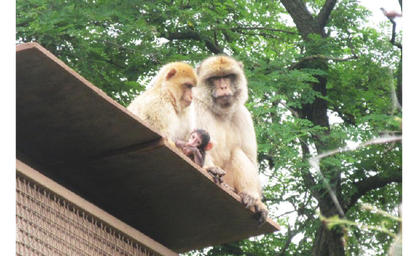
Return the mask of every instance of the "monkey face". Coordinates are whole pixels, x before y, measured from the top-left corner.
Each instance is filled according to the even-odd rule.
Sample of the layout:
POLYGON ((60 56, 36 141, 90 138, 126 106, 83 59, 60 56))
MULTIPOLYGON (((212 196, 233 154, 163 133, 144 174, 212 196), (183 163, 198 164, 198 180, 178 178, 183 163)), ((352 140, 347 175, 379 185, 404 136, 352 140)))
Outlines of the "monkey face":
POLYGON ((195 133, 192 133, 189 139, 188 144, 190 146, 191 146, 195 147, 200 148, 206 145, 202 145, 202 140, 200 136, 197 132, 193 132, 195 133))
POLYGON ((243 64, 231 57, 223 56, 213 56, 204 60, 197 69, 198 75, 198 84, 196 88, 194 88, 194 100, 201 102, 210 109, 220 115, 229 115, 234 112, 237 107, 245 103, 248 97, 247 81, 243 71, 243 64))
POLYGON ((234 94, 236 93, 236 89, 234 85, 235 83, 235 76, 232 74, 228 74, 230 75, 212 77, 208 79, 208 82, 212 88, 212 95, 216 103, 223 107, 226 107, 232 104, 234 94))
POLYGON ((197 76, 193 68, 189 64, 177 62, 169 64, 166 68, 166 72, 165 78, 163 82, 163 88, 167 88, 173 98, 173 102, 177 102, 174 104, 179 107, 180 109, 184 109, 190 106, 192 102, 192 88, 196 86, 197 82, 197 76))
POLYGON ((185 108, 190 106, 192 102, 192 88, 195 86, 190 83, 186 83, 181 85, 183 93, 182 97, 181 98, 181 103, 183 108, 185 108))

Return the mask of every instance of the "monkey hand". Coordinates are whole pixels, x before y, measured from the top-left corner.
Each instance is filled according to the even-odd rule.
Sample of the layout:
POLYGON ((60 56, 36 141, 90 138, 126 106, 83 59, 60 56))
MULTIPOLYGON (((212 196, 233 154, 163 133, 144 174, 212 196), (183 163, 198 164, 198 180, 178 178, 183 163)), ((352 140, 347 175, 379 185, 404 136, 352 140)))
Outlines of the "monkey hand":
POLYGON ((188 146, 184 146, 182 150, 184 154, 188 156, 192 154, 194 154, 198 151, 200 151, 196 148, 198 147, 188 146))
POLYGON ((244 190, 239 193, 239 195, 242 199, 242 202, 246 205, 246 209, 247 208, 254 206, 257 213, 258 213, 259 217, 259 227, 265 223, 267 218, 268 213, 268 209, 267 208, 260 200, 259 194, 256 192, 248 190, 244 190))
POLYGON ((213 177, 216 184, 220 184, 224 182, 222 177, 227 173, 222 169, 216 166, 207 166, 203 168, 208 171, 213 177))

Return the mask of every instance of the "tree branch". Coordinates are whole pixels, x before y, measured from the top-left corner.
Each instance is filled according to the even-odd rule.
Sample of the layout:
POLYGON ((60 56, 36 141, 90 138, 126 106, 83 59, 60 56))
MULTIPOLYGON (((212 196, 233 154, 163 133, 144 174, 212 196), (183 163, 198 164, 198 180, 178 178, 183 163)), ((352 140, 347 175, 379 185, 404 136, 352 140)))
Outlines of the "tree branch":
POLYGON ((215 54, 219 54, 223 53, 223 50, 215 45, 212 41, 207 38, 203 37, 198 33, 194 31, 187 31, 183 32, 170 32, 162 36, 164 37, 168 40, 172 41, 173 40, 181 40, 190 39, 199 41, 203 41, 208 49, 215 54))
POLYGON ((312 220, 310 219, 308 219, 302 223, 299 227, 294 230, 291 229, 290 225, 288 225, 288 236, 286 242, 285 240, 285 245, 281 248, 280 252, 276 254, 273 255, 276 256, 283 256, 287 255, 286 251, 287 252, 293 238, 298 234, 307 229, 307 227, 312 220))
POLYGON ((320 28, 324 28, 326 25, 329 19, 331 13, 335 6, 337 2, 337 0, 327 0, 323 6, 319 14, 316 19, 317 22, 320 28))
POLYGON ((322 59, 335 61, 337 62, 346 61, 359 58, 357 55, 355 55, 345 58, 339 58, 328 56, 327 56, 320 54, 316 54, 318 55, 307 56, 302 59, 298 62, 291 65, 291 66, 287 69, 292 70, 297 68, 305 62, 310 60, 317 59, 322 59))
POLYGON ((308 10, 304 2, 300 0, 281 0, 281 2, 291 16, 293 20, 296 25, 298 30, 305 40, 308 38, 308 35, 313 33, 322 35, 323 37, 327 36, 324 31, 324 27, 325 27, 330 17, 330 15, 336 4, 337 0, 327 0, 323 6, 319 14, 315 20, 308 10))
POLYGON ((402 173, 401 169, 395 171, 389 172, 381 172, 378 174, 355 183, 355 187, 357 188, 357 193, 353 194, 344 205, 345 212, 347 212, 351 207, 355 205, 358 200, 369 191, 383 187, 391 183, 395 182, 402 183, 402 173))
POLYGON ((307 40, 308 35, 312 33, 316 33, 321 32, 316 29, 319 29, 314 27, 315 21, 313 17, 308 10, 304 2, 300 0, 281 0, 282 5, 283 4, 287 11, 291 16, 293 20, 296 25, 298 30, 305 40, 306 38, 307 40))
POLYGON ((406 0, 399 0, 400 6, 402 8, 402 12, 405 12, 406 10, 406 0))
MULTIPOLYGON (((322 196, 323 193, 318 191, 312 187, 316 187, 316 183, 313 177, 309 171, 308 169, 305 171, 303 171, 303 179, 305 184, 307 188, 312 194, 319 203, 321 202, 322 196)), ((303 153, 303 158, 307 159, 308 158, 310 157, 309 148, 308 146, 304 141, 300 139, 300 143, 303 153)))
POLYGON ((392 31, 392 36, 390 40, 390 44, 391 43, 395 46, 399 48, 401 51, 402 49, 402 44, 398 43, 395 42, 396 32, 396 22, 392 19, 389 18, 390 22, 393 24, 392 31))
MULTIPOLYGON (((395 42, 396 32, 396 23, 394 19, 399 16, 401 16, 402 15, 394 11, 387 12, 384 8, 381 8, 384 14, 392 24, 392 36, 390 40, 390 43, 402 50, 402 45, 401 43, 397 43, 395 42)), ((401 1, 400 0, 400 5, 402 5, 401 1)))
POLYGON ((287 228, 288 230, 288 236, 286 240, 284 245, 282 247, 279 253, 274 255, 277 256, 285 256, 289 246, 290 246, 292 240, 297 234, 301 232, 301 230, 295 230, 293 231, 290 226, 289 224, 287 228))
POLYGON ((140 51, 130 48, 126 47, 110 41, 108 40, 103 40, 104 43, 110 44, 119 47, 117 48, 128 50, 134 52, 140 52, 140 51))
POLYGON ((334 107, 333 110, 334 111, 338 114, 338 116, 344 120, 344 122, 348 123, 355 126, 356 124, 356 120, 355 116, 352 116, 354 115, 348 113, 344 113, 341 111, 336 108, 338 107, 334 107))
POLYGON ((279 29, 275 29, 262 27, 235 27, 230 29, 231 31, 246 30, 264 30, 276 32, 280 32, 294 35, 298 35, 298 33, 284 30, 279 29))
MULTIPOLYGON (((343 208, 337 201, 336 195, 332 192, 328 183, 324 183, 328 187, 328 191, 332 198, 341 215, 348 211, 363 195, 371 190, 382 187, 392 182, 402 182, 402 174, 401 170, 394 172, 385 172, 383 175, 383 172, 375 176, 366 179, 355 184, 358 192, 351 196, 347 201, 343 203, 343 208)), ((310 159, 309 160, 310 165, 315 169, 322 178, 324 180, 323 174, 321 173, 319 164, 321 159, 339 153, 356 150, 358 148, 376 144, 380 144, 396 142, 402 140, 402 136, 392 136, 388 137, 381 137, 361 144, 354 148, 340 148, 326 152, 310 159)), ((318 199, 319 203, 322 202, 318 199)), ((315 198, 317 196, 314 194, 315 198)))

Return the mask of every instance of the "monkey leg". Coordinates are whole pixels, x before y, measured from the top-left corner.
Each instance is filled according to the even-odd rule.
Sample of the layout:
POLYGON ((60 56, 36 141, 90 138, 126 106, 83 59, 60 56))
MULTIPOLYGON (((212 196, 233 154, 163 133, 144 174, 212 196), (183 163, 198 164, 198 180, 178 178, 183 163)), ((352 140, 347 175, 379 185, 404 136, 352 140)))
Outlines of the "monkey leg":
POLYGON ((259 216, 259 221, 262 225, 266 220, 268 214, 268 210, 266 206, 262 203, 261 198, 261 185, 256 165, 252 162, 249 158, 239 147, 233 150, 230 161, 225 167, 226 172, 226 182, 232 185, 235 190, 241 198, 243 203, 246 205, 246 209, 253 206, 257 212, 259 216))

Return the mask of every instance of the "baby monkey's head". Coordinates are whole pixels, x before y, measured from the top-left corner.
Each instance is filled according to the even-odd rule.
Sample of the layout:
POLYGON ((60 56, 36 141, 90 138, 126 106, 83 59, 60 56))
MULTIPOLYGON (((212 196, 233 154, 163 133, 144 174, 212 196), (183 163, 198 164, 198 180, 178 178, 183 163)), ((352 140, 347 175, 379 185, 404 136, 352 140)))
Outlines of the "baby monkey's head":
POLYGON ((206 130, 202 129, 194 129, 191 134, 189 139, 188 144, 191 146, 197 147, 199 149, 203 149, 207 151, 211 149, 212 148, 212 144, 210 141, 210 136, 208 132, 206 130))

